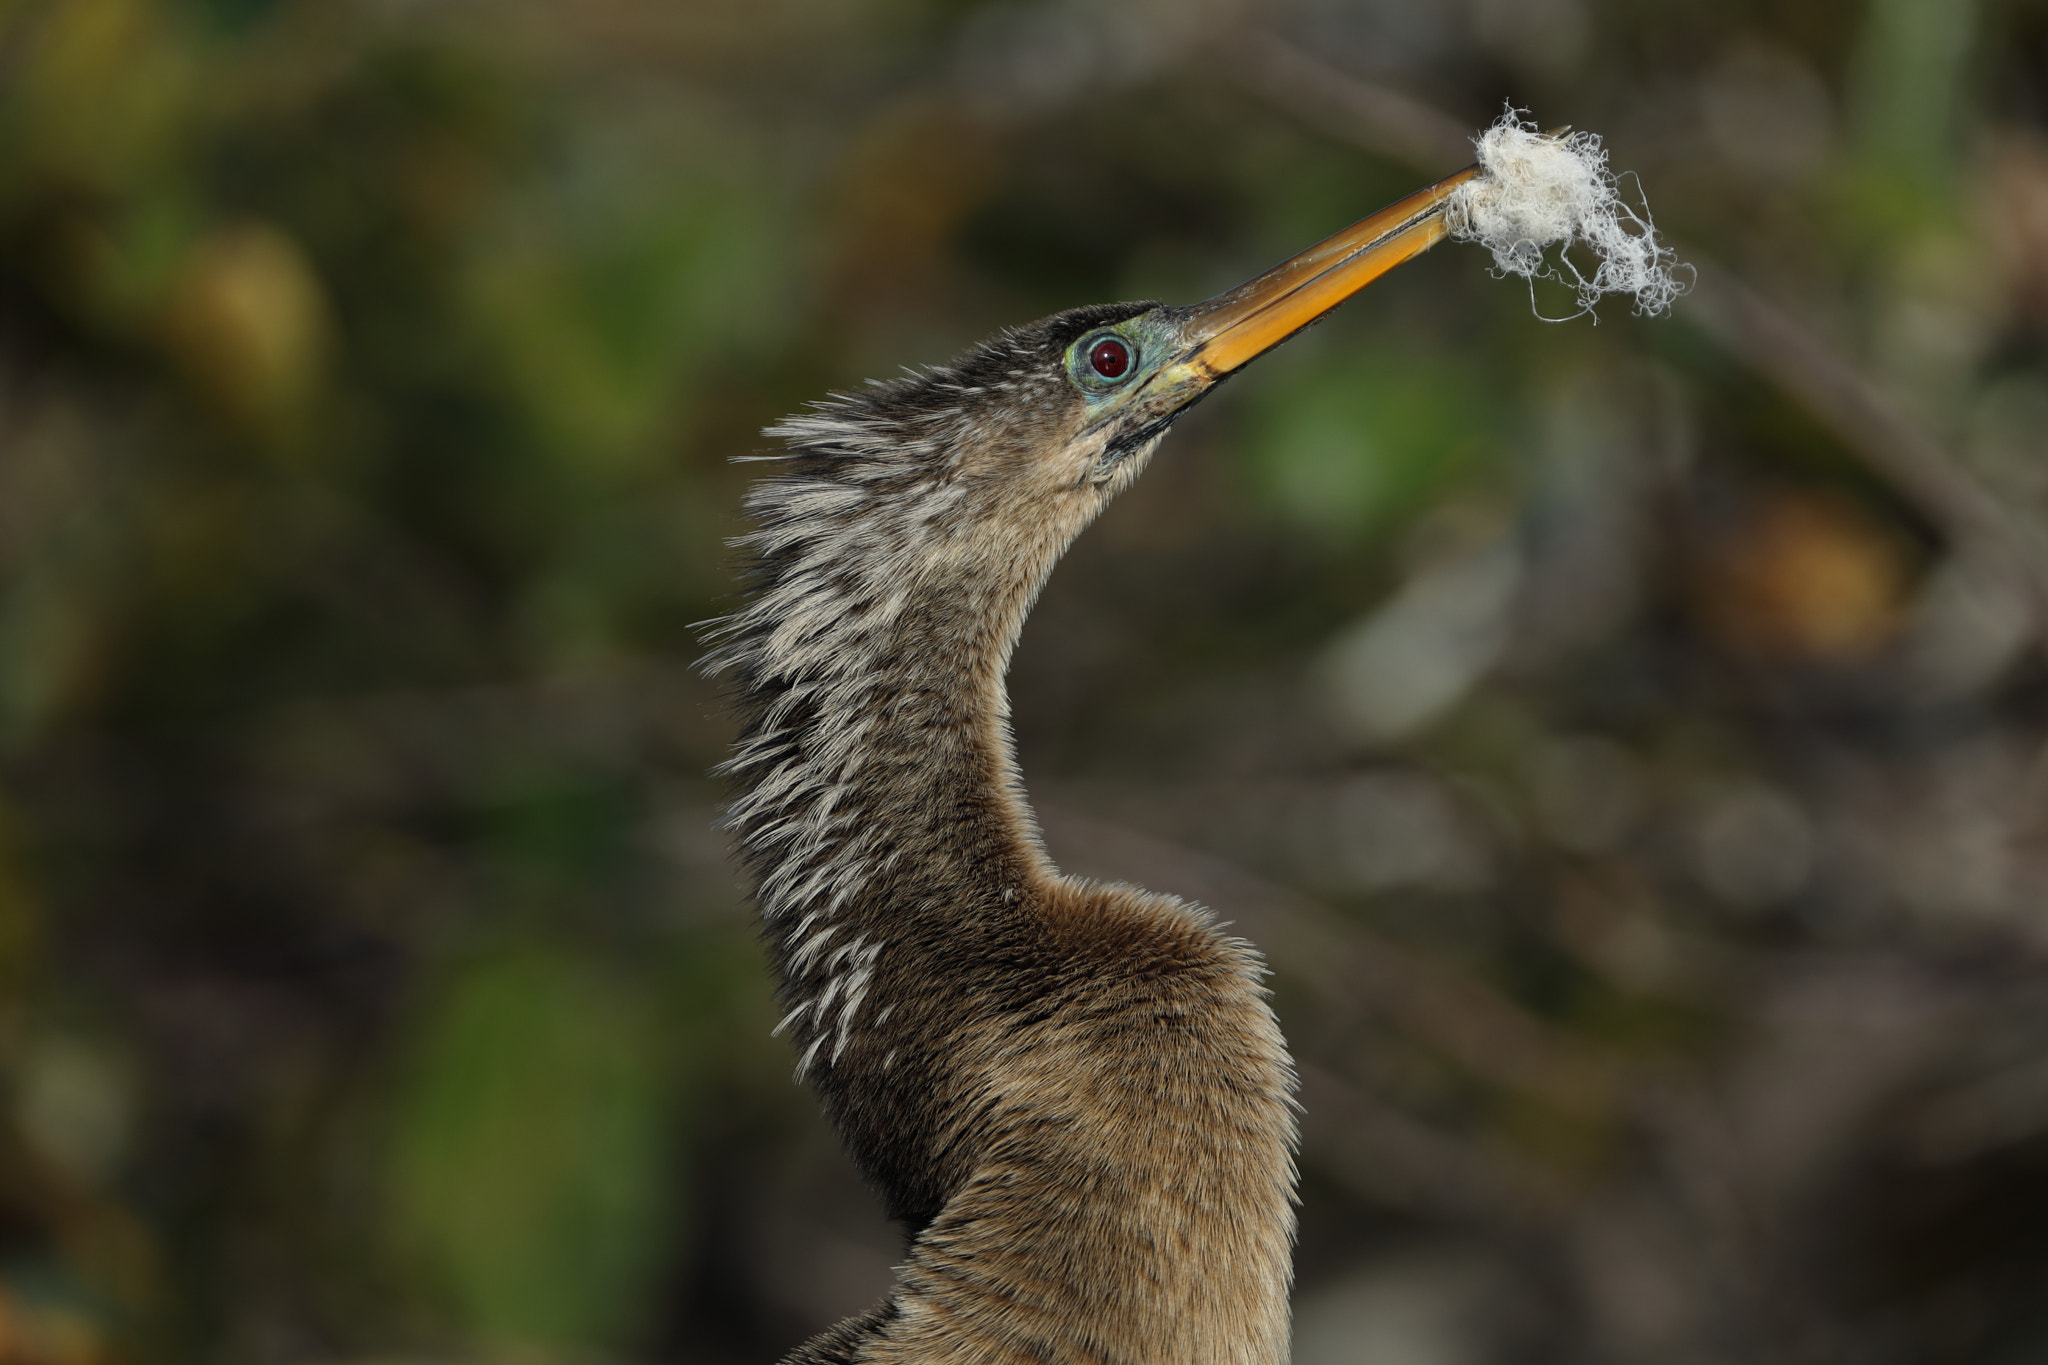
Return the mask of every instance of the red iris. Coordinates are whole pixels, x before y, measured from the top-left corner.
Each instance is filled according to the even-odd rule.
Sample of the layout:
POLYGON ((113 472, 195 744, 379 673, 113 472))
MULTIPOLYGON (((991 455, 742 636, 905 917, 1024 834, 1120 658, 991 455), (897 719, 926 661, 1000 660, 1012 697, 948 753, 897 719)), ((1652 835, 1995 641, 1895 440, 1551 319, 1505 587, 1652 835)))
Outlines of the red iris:
POLYGON ((1131 364, 1131 354, 1129 348, 1122 342, 1113 338, 1103 338, 1095 343, 1089 353, 1089 363, 1094 372, 1105 379, 1119 379, 1127 373, 1131 364))

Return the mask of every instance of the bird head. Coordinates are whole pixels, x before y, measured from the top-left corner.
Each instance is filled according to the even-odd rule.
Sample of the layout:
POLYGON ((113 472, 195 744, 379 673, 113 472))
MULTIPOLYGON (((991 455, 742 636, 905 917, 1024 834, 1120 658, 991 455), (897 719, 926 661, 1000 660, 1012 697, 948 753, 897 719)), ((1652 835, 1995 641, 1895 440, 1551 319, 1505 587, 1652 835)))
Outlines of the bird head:
POLYGON ((1194 306, 1126 305, 1128 317, 1090 317, 1090 309, 1057 316, 1054 341, 1080 324, 1079 332, 1059 353, 1059 367, 1078 399, 1070 460, 1084 463, 1081 481, 1099 486, 1120 485, 1133 456, 1148 452, 1172 422, 1245 365, 1317 321, 1385 273, 1443 239, 1452 228, 1443 211, 1458 188, 1480 174, 1476 166, 1411 195, 1240 286, 1194 306))
POLYGON ((944 592, 980 587, 1031 592, 1070 540, 1140 471, 1171 424, 1236 371, 1314 322, 1391 269, 1445 238, 1455 190, 1479 174, 1477 166, 1419 191, 1230 291, 1194 306, 1135 303, 1081 307, 999 334, 950 362, 823 403, 769 431, 787 442, 791 464, 785 476, 758 484, 749 504, 761 528, 745 542, 761 553, 766 580, 821 588, 848 575, 944 592))

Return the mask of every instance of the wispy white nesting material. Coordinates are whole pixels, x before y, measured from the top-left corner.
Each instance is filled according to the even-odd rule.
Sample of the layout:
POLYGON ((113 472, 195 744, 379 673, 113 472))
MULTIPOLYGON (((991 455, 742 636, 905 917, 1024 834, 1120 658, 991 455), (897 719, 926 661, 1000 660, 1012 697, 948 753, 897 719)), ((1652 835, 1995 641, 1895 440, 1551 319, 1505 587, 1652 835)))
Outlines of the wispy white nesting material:
POLYGON ((1491 250, 1498 270, 1528 279, 1552 278, 1576 289, 1581 314, 1589 312, 1603 294, 1633 294, 1639 314, 1659 314, 1691 286, 1676 273, 1689 269, 1677 263, 1674 251, 1659 242, 1645 203, 1640 214, 1621 198, 1600 137, 1590 132, 1545 135, 1511 108, 1474 141, 1484 174, 1459 189, 1446 208, 1456 239, 1481 243, 1491 250), (1596 261, 1589 274, 1573 257, 1573 245, 1583 246, 1596 261))

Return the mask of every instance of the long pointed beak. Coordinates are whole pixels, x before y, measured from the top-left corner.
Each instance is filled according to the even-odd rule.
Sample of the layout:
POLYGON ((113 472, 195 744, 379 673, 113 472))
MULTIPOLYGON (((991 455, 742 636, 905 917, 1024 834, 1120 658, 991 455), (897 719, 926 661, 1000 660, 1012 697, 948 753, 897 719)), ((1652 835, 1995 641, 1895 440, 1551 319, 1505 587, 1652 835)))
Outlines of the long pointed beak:
POLYGON ((1154 439, 1226 377, 1316 321, 1395 267, 1442 241, 1454 228, 1445 211, 1456 190, 1484 173, 1477 164, 1437 182, 1356 223, 1242 285, 1199 305, 1157 310, 1173 324, 1178 353, 1143 384, 1100 410, 1093 426, 1117 428, 1096 468, 1112 469, 1127 453, 1154 439))
POLYGON ((1187 311, 1183 334, 1191 345, 1175 366, 1183 379, 1217 381, 1305 328, 1398 265, 1429 249, 1450 234, 1443 208, 1457 189, 1483 173, 1477 164, 1433 184, 1360 221, 1246 283, 1187 311))

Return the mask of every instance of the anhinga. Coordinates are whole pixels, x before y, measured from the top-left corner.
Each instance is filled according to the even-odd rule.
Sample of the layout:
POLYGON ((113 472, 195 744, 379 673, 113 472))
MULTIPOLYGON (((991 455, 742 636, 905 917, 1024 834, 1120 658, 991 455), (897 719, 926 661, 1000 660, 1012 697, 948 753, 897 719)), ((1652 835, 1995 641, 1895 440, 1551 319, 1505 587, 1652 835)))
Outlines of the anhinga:
POLYGON ((734 679, 741 716, 728 821, 750 874, 800 1062, 853 1155, 913 1239, 887 1300, 798 1348, 789 1362, 1154 1362, 1274 1365, 1288 1355, 1295 1133, 1292 1065, 1261 985, 1261 958, 1197 907, 1135 888, 1070 880, 1050 864, 1018 782, 1003 679, 1024 618, 1056 560, 1081 530, 1139 474, 1172 422, 1225 378, 1447 234, 1445 203, 1476 167, 1409 197, 1234 290, 1192 308, 1136 303, 1078 308, 993 337, 946 365, 823 404, 769 432, 787 443, 786 470, 751 491, 751 597, 716 629, 715 665, 734 679))

